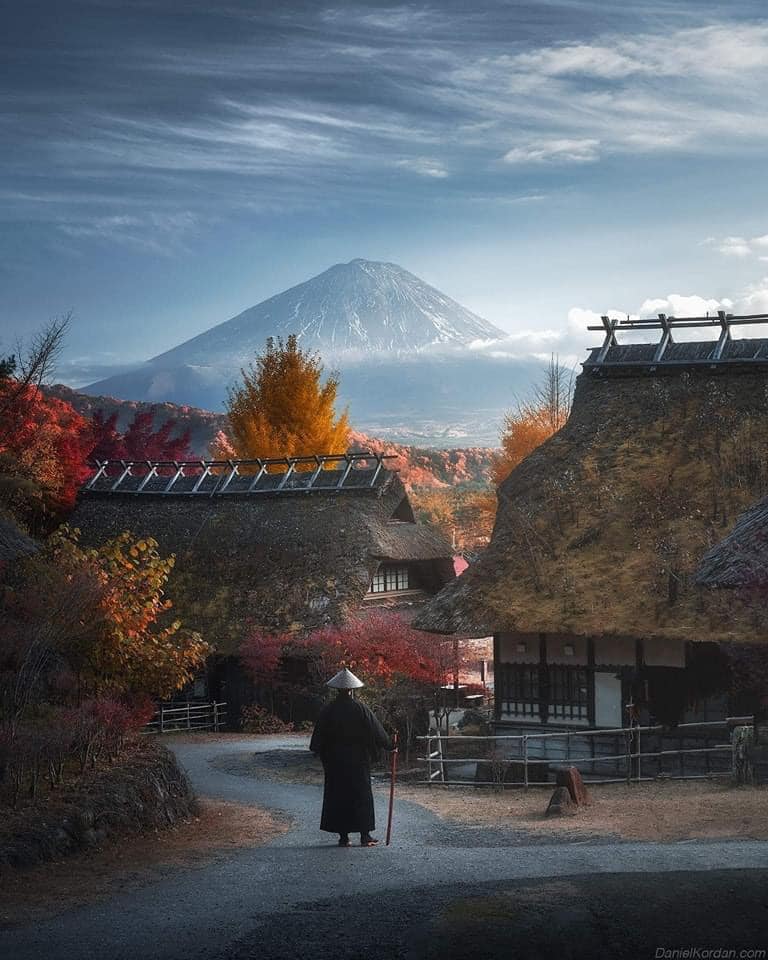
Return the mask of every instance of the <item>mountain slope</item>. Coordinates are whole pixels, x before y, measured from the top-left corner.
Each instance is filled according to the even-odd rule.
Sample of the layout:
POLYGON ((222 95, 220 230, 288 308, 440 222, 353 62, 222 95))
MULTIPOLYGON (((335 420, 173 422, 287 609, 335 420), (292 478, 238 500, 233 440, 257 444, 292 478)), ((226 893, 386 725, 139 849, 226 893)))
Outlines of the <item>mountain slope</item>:
POLYGON ((146 362, 81 389, 86 393, 152 403, 172 402, 223 412, 229 386, 239 379, 239 371, 263 351, 268 337, 298 335, 301 347, 319 353, 327 368, 340 372, 339 406, 349 406, 352 423, 360 430, 393 440, 440 446, 496 444, 503 415, 517 394, 523 394, 540 371, 537 360, 510 358, 502 352, 468 349, 472 343, 501 339, 503 332, 402 268, 390 263, 356 260, 333 267, 146 362))
POLYGON ((476 340, 490 340, 505 336, 503 332, 396 264, 355 259, 345 264, 337 264, 319 275, 244 311, 231 319, 154 358, 150 362, 165 365, 232 364, 235 370, 263 349, 266 338, 296 334, 303 348, 319 351, 325 358, 352 351, 364 354, 411 352, 437 344, 466 345, 476 340))

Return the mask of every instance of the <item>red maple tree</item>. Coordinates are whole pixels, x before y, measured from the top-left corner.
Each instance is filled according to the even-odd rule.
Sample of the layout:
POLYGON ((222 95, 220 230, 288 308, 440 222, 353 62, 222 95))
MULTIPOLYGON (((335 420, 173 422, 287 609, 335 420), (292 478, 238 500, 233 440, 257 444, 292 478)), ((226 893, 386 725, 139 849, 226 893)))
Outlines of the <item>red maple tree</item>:
POLYGON ((94 441, 92 458, 99 461, 114 459, 164 461, 178 461, 194 459, 194 454, 190 447, 190 434, 188 430, 177 436, 172 436, 178 424, 175 419, 167 419, 158 429, 154 428, 154 414, 151 410, 138 412, 123 434, 117 428, 117 412, 106 418, 102 410, 98 410, 93 413, 92 422, 94 441))
POLYGON ((6 479, 4 490, 8 504, 24 513, 36 504, 53 513, 65 511, 73 506, 78 489, 90 473, 87 462, 92 446, 91 426, 69 403, 45 395, 34 385, 21 386, 13 377, 0 378, 0 406, 4 407, 0 438, 1 472, 6 479))

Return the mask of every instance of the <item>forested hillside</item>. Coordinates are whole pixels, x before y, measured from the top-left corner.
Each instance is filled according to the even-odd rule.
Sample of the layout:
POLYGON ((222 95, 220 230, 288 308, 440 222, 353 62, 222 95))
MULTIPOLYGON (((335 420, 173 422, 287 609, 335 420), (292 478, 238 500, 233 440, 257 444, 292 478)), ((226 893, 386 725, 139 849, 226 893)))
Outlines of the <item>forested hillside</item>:
MULTIPOLYGON (((390 463, 392 469, 397 469, 406 486, 413 488, 443 489, 457 486, 468 487, 483 487, 487 486, 494 449, 485 447, 442 449, 423 448, 389 443, 352 430, 350 437, 350 448, 357 450, 367 449, 394 454, 395 458, 390 463)), ((219 431, 227 429, 227 414, 208 411, 193 407, 168 403, 153 404, 134 401, 125 401, 111 397, 94 397, 79 393, 61 384, 44 388, 47 394, 68 402, 84 417, 91 419, 97 410, 108 416, 117 413, 117 427, 124 430, 133 420, 137 413, 154 412, 156 429, 169 419, 175 421, 177 433, 190 432, 190 448, 200 457, 210 456, 210 446, 219 431)))

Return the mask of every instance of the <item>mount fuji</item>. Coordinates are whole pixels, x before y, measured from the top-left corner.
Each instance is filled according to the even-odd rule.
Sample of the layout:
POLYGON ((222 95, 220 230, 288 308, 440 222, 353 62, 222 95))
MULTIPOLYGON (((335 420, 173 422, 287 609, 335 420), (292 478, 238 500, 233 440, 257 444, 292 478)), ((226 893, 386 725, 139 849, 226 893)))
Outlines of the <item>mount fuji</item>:
POLYGON ((297 336, 301 348, 319 353, 325 364, 341 373, 340 401, 349 405, 353 423, 361 429, 397 440, 446 443, 462 438, 495 443, 498 419, 513 400, 511 390, 525 386, 535 376, 532 362, 505 360, 503 374, 499 362, 470 347, 504 338, 504 332, 396 264, 358 259, 333 266, 317 276, 264 301, 132 369, 82 388, 86 394, 117 397, 126 400, 188 404, 221 412, 228 388, 243 368, 263 350, 268 337, 297 336), (483 424, 482 436, 477 435, 476 425, 483 424), (472 410, 467 403, 466 396, 472 396, 472 410))
POLYGON ((263 349, 267 337, 296 335, 301 347, 319 352, 326 359, 351 352, 366 355, 408 353, 439 344, 467 345, 474 341, 499 339, 503 332, 396 264, 355 259, 348 263, 333 266, 319 275, 272 297, 149 361, 166 364, 217 364, 249 361, 263 349))

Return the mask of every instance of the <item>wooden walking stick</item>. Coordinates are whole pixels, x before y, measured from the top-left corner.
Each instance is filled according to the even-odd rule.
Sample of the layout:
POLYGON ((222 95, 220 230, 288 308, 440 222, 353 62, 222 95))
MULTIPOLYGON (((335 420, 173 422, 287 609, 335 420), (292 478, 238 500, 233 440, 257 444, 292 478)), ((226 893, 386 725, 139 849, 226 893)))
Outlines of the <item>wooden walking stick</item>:
POLYGON ((394 793, 397 769, 398 743, 398 733, 395 732, 393 738, 393 749, 391 759, 391 774, 389 804, 388 819, 385 846, 390 846, 393 814, 394 793))

